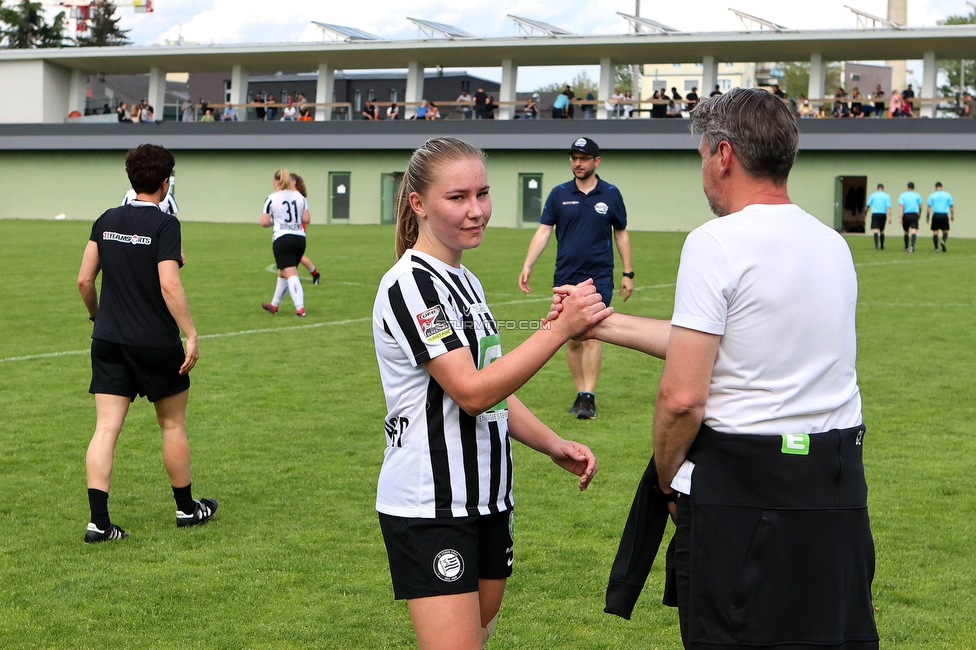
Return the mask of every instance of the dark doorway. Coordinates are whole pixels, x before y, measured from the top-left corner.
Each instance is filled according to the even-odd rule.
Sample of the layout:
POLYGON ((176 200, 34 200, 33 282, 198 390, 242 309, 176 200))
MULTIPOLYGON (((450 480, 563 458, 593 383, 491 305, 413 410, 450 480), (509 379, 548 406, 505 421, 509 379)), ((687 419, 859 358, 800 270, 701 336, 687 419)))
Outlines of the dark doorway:
POLYGON ((542 191, 542 182, 543 178, 542 174, 534 173, 524 173, 519 175, 519 187, 520 201, 519 203, 521 223, 533 224, 537 224, 540 218, 543 206, 542 191))
POLYGON ((350 180, 351 174, 348 172, 331 172, 330 177, 331 199, 331 212, 330 216, 333 221, 339 220, 348 222, 350 212, 350 180))
POLYGON ((867 186, 867 176, 837 176, 835 182, 834 228, 840 232, 855 233, 865 233, 867 186))

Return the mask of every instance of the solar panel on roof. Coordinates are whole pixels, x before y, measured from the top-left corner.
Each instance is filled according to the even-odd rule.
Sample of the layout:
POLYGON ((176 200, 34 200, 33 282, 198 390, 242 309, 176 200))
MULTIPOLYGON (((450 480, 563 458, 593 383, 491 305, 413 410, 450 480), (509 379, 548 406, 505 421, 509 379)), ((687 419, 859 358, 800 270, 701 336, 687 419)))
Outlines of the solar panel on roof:
POLYGON ((441 23, 408 17, 407 19, 416 24, 423 30, 434 33, 438 33, 450 39, 457 38, 476 38, 474 35, 453 26, 441 23))
POLYGON ((574 36, 571 32, 544 22, 516 16, 509 14, 508 17, 512 19, 521 26, 541 32, 546 35, 551 36, 574 36))
POLYGON ((368 41, 379 41, 384 39, 356 28, 331 24, 323 23, 316 21, 311 21, 311 23, 322 29, 329 32, 338 37, 344 37, 345 40, 368 41))

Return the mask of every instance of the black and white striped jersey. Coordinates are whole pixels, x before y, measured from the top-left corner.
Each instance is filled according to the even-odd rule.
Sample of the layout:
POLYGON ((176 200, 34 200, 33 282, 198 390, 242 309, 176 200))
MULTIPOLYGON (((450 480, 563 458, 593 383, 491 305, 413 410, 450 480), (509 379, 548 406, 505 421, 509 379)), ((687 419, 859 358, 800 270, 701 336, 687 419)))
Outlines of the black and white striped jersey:
POLYGON ((511 509, 513 472, 506 400, 476 417, 461 410, 422 365, 441 354, 467 346, 476 367, 482 369, 502 354, 499 330, 486 303, 480 281, 464 267, 454 268, 426 254, 410 250, 383 277, 375 300, 372 319, 374 343, 387 405, 385 427, 387 444, 378 484, 376 507, 379 512, 395 516, 423 518, 487 515, 511 509))
POLYGON ((308 205, 304 196, 296 190, 280 190, 269 195, 264 205, 263 213, 271 215, 273 224, 273 241, 284 235, 294 235, 305 236, 302 220, 302 216, 308 205))

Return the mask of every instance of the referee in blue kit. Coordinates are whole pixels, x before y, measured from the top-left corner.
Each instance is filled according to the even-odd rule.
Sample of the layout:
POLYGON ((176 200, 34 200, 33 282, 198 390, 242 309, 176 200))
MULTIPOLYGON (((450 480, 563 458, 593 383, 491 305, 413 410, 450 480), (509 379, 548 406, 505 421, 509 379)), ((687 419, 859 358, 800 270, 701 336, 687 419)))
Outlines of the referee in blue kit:
MULTIPOLYGON (((574 179, 552 188, 540 218, 540 225, 531 242, 519 280, 519 286, 526 293, 530 292, 529 282, 533 266, 546 247, 555 228, 558 245, 553 287, 577 283, 592 278, 605 304, 609 307, 614 289, 614 257, 612 239, 616 242, 623 268, 619 295, 626 301, 632 293, 634 275, 624 202, 619 189, 597 176, 596 169, 601 162, 599 145, 589 138, 580 137, 572 143, 569 154, 574 179)), ((595 390, 602 362, 602 346, 598 340, 570 341, 567 345, 567 360, 577 392, 576 400, 569 411, 581 419, 593 419, 596 413, 595 390)))

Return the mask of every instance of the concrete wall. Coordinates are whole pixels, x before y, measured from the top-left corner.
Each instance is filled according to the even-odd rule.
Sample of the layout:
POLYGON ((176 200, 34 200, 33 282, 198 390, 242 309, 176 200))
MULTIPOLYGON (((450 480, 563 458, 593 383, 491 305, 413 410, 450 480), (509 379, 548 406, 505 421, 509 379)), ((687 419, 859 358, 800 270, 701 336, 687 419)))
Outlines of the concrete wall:
MULTIPOLYGON (((181 208, 181 220, 257 223, 264 198, 272 191, 271 174, 283 166, 306 178, 313 222, 329 222, 329 172, 351 172, 350 224, 375 224, 381 221, 382 174, 405 170, 410 151, 253 151, 177 151, 176 195, 181 208)), ((834 177, 841 175, 867 175, 869 188, 883 182, 895 199, 908 181, 914 181, 918 190, 926 197, 938 180, 954 195, 958 220, 952 225, 953 236, 976 237, 976 186, 972 182, 972 170, 976 168, 976 152, 881 154, 869 152, 809 152, 801 152, 788 187, 794 201, 829 225, 833 225, 834 177)), ((0 151, 0 218, 51 218, 64 212, 72 220, 94 220, 103 210, 118 204, 127 188, 122 151, 0 151), (39 192, 38 179, 54 187, 39 192)), ((687 231, 711 218, 700 184, 700 158, 695 151, 606 151, 599 169, 600 176, 620 187, 628 209, 630 226, 632 230, 687 231)), ((519 173, 542 173, 544 192, 571 178, 567 156, 555 151, 531 152, 489 151, 488 162, 493 207, 492 227, 536 227, 518 223, 519 173)), ((890 226, 893 236, 901 233, 897 222, 890 226)))
POLYGON ((11 95, 8 101, 0 102, 0 123, 24 123, 61 122, 68 116, 68 93, 70 88, 71 72, 66 68, 40 60, 32 61, 7 61, 0 63, 0 77, 3 81, 3 85, 11 95))

